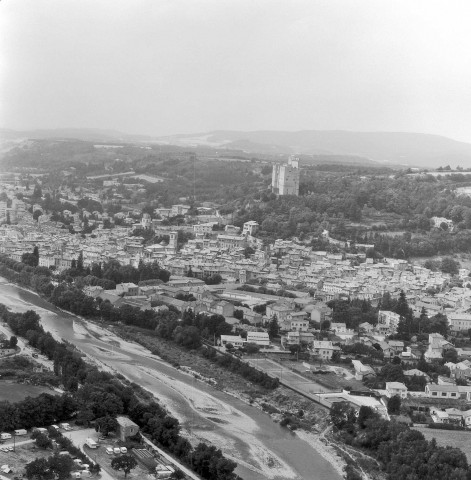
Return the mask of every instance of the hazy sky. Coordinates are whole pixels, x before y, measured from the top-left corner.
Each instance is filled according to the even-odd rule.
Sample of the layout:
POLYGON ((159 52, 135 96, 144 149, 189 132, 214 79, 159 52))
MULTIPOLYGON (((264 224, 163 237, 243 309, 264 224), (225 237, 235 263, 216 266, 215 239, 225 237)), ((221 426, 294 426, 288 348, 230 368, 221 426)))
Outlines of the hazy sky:
POLYGON ((381 131, 411 131, 440 134, 471 142, 471 1, 399 0, 125 0, 0 0, 0 126, 13 129, 76 127, 92 127, 118 129, 126 132, 158 135, 199 132, 216 129, 254 130, 259 129, 335 129, 381 131))

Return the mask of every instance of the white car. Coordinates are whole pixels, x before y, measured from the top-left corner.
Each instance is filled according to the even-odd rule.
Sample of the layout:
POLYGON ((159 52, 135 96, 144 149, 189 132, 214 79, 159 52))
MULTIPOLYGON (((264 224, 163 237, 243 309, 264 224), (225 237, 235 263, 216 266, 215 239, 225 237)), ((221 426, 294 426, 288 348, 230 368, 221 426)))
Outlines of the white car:
POLYGON ((113 453, 113 448, 111 447, 106 447, 106 452, 107 454, 112 455, 113 453))
POLYGON ((127 448, 125 447, 121 447, 120 449, 120 453, 122 454, 126 454, 127 452, 127 448))
POLYGON ((116 454, 120 454, 121 452, 120 448, 118 447, 116 447, 113 449, 115 455, 116 454))
POLYGON ((14 451, 14 447, 10 447, 12 446, 8 447, 7 447, 9 452, 13 452, 14 451))

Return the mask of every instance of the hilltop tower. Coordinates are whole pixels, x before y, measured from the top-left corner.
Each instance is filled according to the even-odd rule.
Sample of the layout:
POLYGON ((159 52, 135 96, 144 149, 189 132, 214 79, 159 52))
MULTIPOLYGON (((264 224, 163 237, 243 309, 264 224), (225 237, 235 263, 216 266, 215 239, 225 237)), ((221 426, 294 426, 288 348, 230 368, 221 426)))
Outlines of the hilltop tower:
POLYGON ((276 164, 273 166, 272 179, 272 192, 279 195, 292 195, 299 196, 299 158, 294 156, 290 156, 287 164, 276 164))

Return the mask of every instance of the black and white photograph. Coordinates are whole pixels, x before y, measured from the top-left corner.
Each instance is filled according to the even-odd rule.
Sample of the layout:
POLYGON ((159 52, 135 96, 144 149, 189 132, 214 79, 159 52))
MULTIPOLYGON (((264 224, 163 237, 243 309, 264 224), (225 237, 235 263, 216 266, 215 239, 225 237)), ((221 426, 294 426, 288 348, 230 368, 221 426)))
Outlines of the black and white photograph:
POLYGON ((0 0, 0 480, 159 480, 471 480, 471 1, 457 0, 0 0))

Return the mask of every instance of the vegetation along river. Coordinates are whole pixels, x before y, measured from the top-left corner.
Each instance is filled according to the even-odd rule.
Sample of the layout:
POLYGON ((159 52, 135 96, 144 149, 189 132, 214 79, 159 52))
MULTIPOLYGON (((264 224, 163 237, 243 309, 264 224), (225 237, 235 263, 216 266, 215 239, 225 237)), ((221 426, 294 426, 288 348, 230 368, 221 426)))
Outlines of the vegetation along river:
POLYGON ((141 346, 116 338, 106 330, 56 309, 38 296, 0 279, 0 302, 14 311, 34 310, 40 315, 44 329, 75 345, 83 352, 100 363, 105 368, 110 368, 152 392, 181 423, 190 440, 206 441, 222 449, 224 454, 238 462, 237 472, 244 480, 258 480, 262 478, 277 480, 336 480, 340 478, 334 467, 306 442, 276 423, 266 414, 238 399, 198 381, 191 376, 162 361, 141 346))

